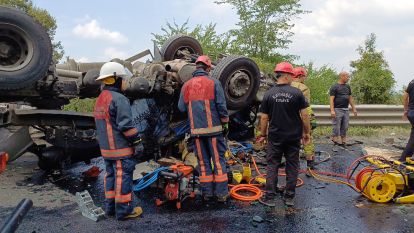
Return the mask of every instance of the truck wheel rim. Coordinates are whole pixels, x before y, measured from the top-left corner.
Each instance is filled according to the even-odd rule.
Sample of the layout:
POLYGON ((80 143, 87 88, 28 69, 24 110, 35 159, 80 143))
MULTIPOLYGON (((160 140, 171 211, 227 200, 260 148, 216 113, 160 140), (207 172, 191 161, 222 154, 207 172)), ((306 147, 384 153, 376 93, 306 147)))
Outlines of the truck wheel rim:
POLYGON ((14 25, 2 23, 0 26, 0 71, 8 71, 10 72, 19 70, 23 68, 32 60, 33 56, 33 44, 29 38, 27 33, 22 29, 14 25))
POLYGON ((237 99, 242 97, 246 95, 248 92, 250 88, 251 84, 251 79, 247 71, 241 70, 237 70, 239 71, 234 72, 229 80, 228 85, 228 89, 230 96, 237 99))

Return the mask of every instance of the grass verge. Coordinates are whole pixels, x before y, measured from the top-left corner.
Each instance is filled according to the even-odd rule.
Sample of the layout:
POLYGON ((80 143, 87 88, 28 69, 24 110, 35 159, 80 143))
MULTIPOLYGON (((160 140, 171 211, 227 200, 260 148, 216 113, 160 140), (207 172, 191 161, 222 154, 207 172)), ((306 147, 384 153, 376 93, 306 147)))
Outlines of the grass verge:
MULTIPOLYGON (((407 125, 408 126, 350 126, 348 130, 348 136, 362 136, 371 137, 375 136, 402 135, 409 134, 411 129, 411 126, 407 125)), ((332 127, 328 126, 319 126, 313 131, 313 135, 317 137, 326 136, 330 136, 332 133, 332 127)))

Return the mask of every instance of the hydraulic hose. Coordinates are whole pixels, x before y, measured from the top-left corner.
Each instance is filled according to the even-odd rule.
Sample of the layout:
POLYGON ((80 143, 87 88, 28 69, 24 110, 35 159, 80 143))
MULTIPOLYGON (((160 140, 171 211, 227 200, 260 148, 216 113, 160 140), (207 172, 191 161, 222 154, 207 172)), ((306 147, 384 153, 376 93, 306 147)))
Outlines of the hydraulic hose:
POLYGON ((162 167, 158 168, 152 172, 137 180, 138 182, 133 188, 134 191, 140 191, 148 187, 153 183, 157 181, 159 174, 162 171, 168 170, 170 168, 168 167, 162 167))
POLYGON ((255 201, 259 199, 263 194, 262 190, 256 186, 251 184, 241 184, 233 186, 230 190, 230 196, 235 199, 237 200, 244 201, 255 201), (249 192, 254 194, 252 196, 248 195, 242 195, 237 192, 241 192, 239 191, 249 192))

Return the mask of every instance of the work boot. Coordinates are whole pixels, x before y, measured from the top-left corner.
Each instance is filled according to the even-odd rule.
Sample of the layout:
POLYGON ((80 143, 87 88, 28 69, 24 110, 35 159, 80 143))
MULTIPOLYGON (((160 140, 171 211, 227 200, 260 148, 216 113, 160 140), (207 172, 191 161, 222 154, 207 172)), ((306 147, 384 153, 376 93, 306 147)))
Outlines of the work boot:
POLYGON ((276 205, 275 194, 273 193, 267 193, 263 195, 259 200, 260 203, 267 206, 271 207, 275 207, 276 205))
POLYGON ((287 196, 285 195, 283 199, 286 206, 289 207, 293 207, 294 205, 294 197, 287 196))
POLYGON ((135 207, 131 213, 123 218, 122 220, 125 220, 139 217, 143 212, 142 208, 140 207, 135 207))
POLYGON ((312 176, 309 170, 314 170, 314 168, 315 164, 313 160, 307 160, 307 167, 305 175, 308 177, 312 177, 312 176))
POLYGON ((305 161, 307 162, 307 168, 312 169, 310 170, 314 170, 315 163, 314 160, 309 160, 305 161))
POLYGON ((207 195, 203 195, 203 201, 208 202, 212 200, 212 196, 207 195))
POLYGON ((225 203, 227 201, 228 197, 228 195, 223 195, 225 196, 217 196, 217 201, 221 203, 225 203))
POLYGON ((281 198, 282 197, 283 197, 285 189, 285 187, 278 187, 280 186, 276 187, 276 194, 279 194, 281 198))
POLYGON ((114 217, 115 216, 115 212, 113 211, 107 211, 106 213, 105 211, 105 216, 109 218, 110 217, 114 217))

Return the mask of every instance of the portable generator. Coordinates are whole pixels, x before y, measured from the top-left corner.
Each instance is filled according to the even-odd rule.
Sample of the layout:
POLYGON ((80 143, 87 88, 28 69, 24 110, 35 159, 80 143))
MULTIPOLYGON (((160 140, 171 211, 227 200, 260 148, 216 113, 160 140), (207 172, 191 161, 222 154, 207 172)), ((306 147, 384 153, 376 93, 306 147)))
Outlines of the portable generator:
POLYGON ((161 194, 162 198, 156 198, 156 205, 158 206, 162 205, 167 202, 174 201, 176 202, 176 208, 181 210, 181 203, 189 197, 194 199, 195 195, 195 184, 194 167, 189 165, 179 164, 171 165, 168 170, 162 171, 160 172, 159 177, 157 181, 157 189, 163 187, 163 193, 161 194))

